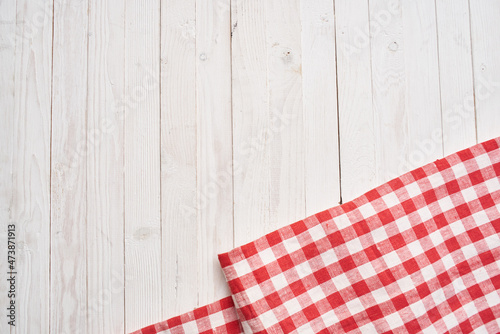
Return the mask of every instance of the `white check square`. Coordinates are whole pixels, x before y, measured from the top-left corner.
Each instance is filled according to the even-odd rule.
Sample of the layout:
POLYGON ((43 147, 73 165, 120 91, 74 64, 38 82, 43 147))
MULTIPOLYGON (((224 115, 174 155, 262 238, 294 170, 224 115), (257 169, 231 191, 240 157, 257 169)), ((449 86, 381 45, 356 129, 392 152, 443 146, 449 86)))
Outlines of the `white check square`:
POLYGON ((468 203, 478 198, 477 195, 476 191, 473 186, 471 186, 461 191, 463 197, 466 203, 468 203))
POLYGON ((323 262, 326 267, 334 263, 338 262, 338 259, 336 254, 333 249, 330 249, 325 252, 320 254, 320 256, 323 262))
POLYGON ((222 312, 217 312, 219 313, 210 314, 208 315, 211 325, 211 327, 215 328, 224 325, 226 322, 222 312))
POLYGON ((408 249, 414 258, 415 257, 424 253, 424 251, 419 240, 415 240, 415 241, 407 245, 408 249))
POLYGON ((297 238, 295 237, 293 237, 289 239, 283 241, 283 245, 289 254, 291 254, 296 251, 302 248, 297 238))
POLYGON ((284 274, 281 273, 281 274, 276 275, 271 277, 271 281, 276 291, 278 291, 284 288, 289 285, 284 274))
POLYGON ((262 293, 262 288, 258 285, 256 285, 246 289, 246 294, 250 302, 250 303, 254 303, 264 298, 263 291, 262 293))
POLYGON ((396 220, 396 223, 398 228, 400 232, 403 232, 408 230, 412 228, 412 225, 407 215, 404 216, 396 220))
POLYGON ((317 241, 326 237, 326 234, 321 224, 318 224, 308 230, 309 233, 313 241, 317 241))
POLYGON ((266 265, 277 260, 271 248, 266 248, 258 253, 260 258, 264 265, 266 265))
POLYGON ((422 192, 417 182, 413 182, 405 186, 405 188, 408 193, 410 198, 414 198, 417 196, 422 194, 422 192))
POLYGON ((436 273, 432 265, 428 265, 422 268, 421 267, 420 274, 421 272, 423 279, 424 277, 424 281, 428 281, 433 278, 436 277, 436 273))
POLYGON ((383 226, 377 229, 373 231, 372 231, 371 235, 375 243, 379 243, 383 241, 388 239, 388 236, 385 230, 385 227, 383 226))
POLYGON ((422 222, 425 222, 432 218, 433 216, 428 207, 426 206, 423 207, 417 210, 418 215, 419 215, 422 222))
POLYGON ((332 280, 334 284, 338 291, 339 291, 351 285, 346 275, 344 274, 340 274, 340 275, 333 277, 332 280))
POLYGON ((442 244, 444 241, 444 240, 440 232, 440 230, 437 230, 430 234, 429 233, 429 237, 432 241, 433 245, 437 246, 438 245, 442 244))
POLYGON ((454 174, 456 179, 457 179, 464 176, 468 174, 468 172, 463 163, 459 163, 451 167, 454 174))
POLYGON ((359 298, 356 298, 350 301, 345 304, 348 309, 349 309, 350 313, 354 315, 355 314, 362 312, 364 309, 364 308, 359 298))
POLYGON ((341 230, 352 225, 350 220, 346 214, 343 214, 339 216, 334 218, 333 219, 333 220, 339 231, 340 230, 341 230))
POLYGON ((500 190, 500 181, 498 178, 494 177, 485 181, 485 184, 487 188, 489 193, 493 193, 499 190, 500 190))
POLYGON ((383 196, 382 195, 382 199, 388 208, 390 208, 400 203, 400 201, 396 194, 392 191, 387 194, 383 196))
POLYGON ((449 196, 447 196, 438 200, 438 203, 442 211, 442 212, 446 212, 454 208, 455 207, 449 196))
POLYGON ((238 276, 243 276, 253 271, 249 264, 246 260, 243 260, 234 264, 234 268, 238 276))
POLYGON ((395 328, 394 329, 404 325, 404 323, 400 316, 398 312, 395 312, 384 317, 389 324, 391 328, 395 328))
POLYGON ((376 214, 376 212, 371 203, 369 202, 359 207, 358 209, 363 217, 365 219, 372 216, 376 214))
POLYGON ((289 314, 293 314, 303 309, 299 302, 296 298, 292 298, 283 304, 289 314))
POLYGON ((476 226, 480 226, 490 222, 490 220, 486 212, 484 211, 480 211, 471 215, 474 221, 476 226))
POLYGON ((479 283, 489 279, 489 276, 485 268, 484 267, 480 267, 473 271, 473 275, 475 278, 477 283, 479 283))
POLYGON ((308 261, 306 261, 294 267, 298 275, 301 279, 312 274, 312 270, 310 266, 308 261))
POLYGON ((492 163, 487 153, 486 153, 476 157, 474 159, 480 169, 482 169, 491 165, 492 163))
POLYGON ((381 304, 391 299, 386 289, 384 287, 374 291, 371 293, 373 298, 374 298, 377 303, 377 304, 381 304))
POLYGON ((364 250, 364 249, 361 243, 360 238, 355 238, 349 241, 345 244, 350 254, 354 254, 364 250))
MULTIPOLYGON (((279 322, 274 313, 273 310, 269 310, 261 315, 260 318, 262 321, 262 325, 266 327, 270 327, 278 323, 279 322)), ((194 333, 196 333, 197 332, 192 332, 194 333)), ((187 332, 190 333, 192 333, 191 332, 187 332)))
POLYGON ((449 313, 449 314, 443 317, 442 319, 443 321, 449 329, 456 327, 459 323, 456 318, 456 317, 454 313, 449 313))
POLYGON ((321 287, 319 286, 315 286, 308 291, 308 294, 311 299, 314 303, 316 303, 326 298, 326 296, 321 287))
POLYGON ((326 327, 329 327, 339 322, 339 320, 337 316, 334 311, 335 310, 331 310, 321 315, 321 317, 326 327))
POLYGON ((441 173, 436 173, 429 176, 428 175, 428 180, 431 184, 433 188, 436 188, 444 184, 445 183, 443 178, 441 175, 441 173))
POLYGON ((409 276, 406 276, 401 278, 396 281, 400 289, 403 293, 411 290, 416 288, 415 285, 412 280, 409 276))
POLYGON ((402 263, 396 251, 393 251, 389 253, 384 255, 383 254, 383 258, 389 268, 392 268, 402 263))
POLYGON ((358 270, 361 276, 365 279, 375 276, 377 274, 371 262, 368 262, 358 267, 358 270))
POLYGON ((431 293, 431 296, 435 304, 438 305, 446 301, 447 298, 446 297, 442 289, 438 289, 431 293))

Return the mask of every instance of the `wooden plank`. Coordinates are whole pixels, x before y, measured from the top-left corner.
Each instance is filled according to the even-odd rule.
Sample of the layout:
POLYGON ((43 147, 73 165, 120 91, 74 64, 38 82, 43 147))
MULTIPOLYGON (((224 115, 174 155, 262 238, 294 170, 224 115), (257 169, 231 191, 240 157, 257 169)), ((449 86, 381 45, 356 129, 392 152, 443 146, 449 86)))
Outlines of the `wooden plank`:
POLYGON ((40 2, 17 1, 17 24, 15 64, 15 103, 14 107, 12 168, 13 194, 10 211, 17 230, 17 291, 16 295, 17 313, 17 322, 12 333, 49 333, 49 323, 50 203, 50 158, 51 110, 52 46, 52 1, 48 0, 40 2))
POLYGON ((405 76, 405 106, 408 112, 408 131, 409 137, 407 154, 404 161, 400 161, 398 165, 398 174, 392 176, 396 177, 403 173, 435 160, 443 156, 443 144, 439 76, 438 48, 437 43, 437 29, 434 0, 424 0, 420 1, 402 0, 402 6, 403 24, 405 76))
POLYGON ((373 105, 375 114, 376 162, 377 183, 381 183, 442 156, 442 131, 439 86, 439 74, 437 54, 436 28, 434 4, 431 0, 415 2, 403 0, 386 2, 382 1, 370 1, 370 23, 372 66, 373 105))
POLYGON ((124 333, 124 244, 123 225, 124 221, 123 156, 124 143, 123 132, 123 118, 124 106, 121 102, 124 95, 124 2, 117 0, 91 0, 89 6, 88 78, 87 163, 87 259, 88 275, 87 279, 88 291, 87 295, 88 305, 87 311, 88 331, 92 333, 124 333))
POLYGON ((378 0, 373 0, 369 2, 370 16, 370 36, 372 71, 373 107, 374 115, 376 176, 375 183, 380 184, 388 180, 399 173, 398 165, 403 161, 407 161, 407 154, 409 142, 408 111, 405 106, 406 99, 405 94, 405 57, 403 51, 404 43, 403 24, 400 1, 394 1, 390 2, 378 0))
POLYGON ((371 57, 370 46, 369 15, 368 1, 363 0, 340 0, 335 2, 338 93, 338 107, 339 117, 342 202, 349 201, 362 194, 377 184, 375 153, 375 143, 374 114, 372 104, 371 57))
MULTIPOLYGON (((0 114, 0 141, 2 145, 0 152, 0 219, 2 223, 0 227, 0 246, 2 250, 2 256, 7 259, 8 235, 8 225, 15 223, 15 218, 12 212, 12 208, 14 193, 13 175, 14 137, 15 79, 15 70, 16 66, 15 55, 16 29, 16 2, 12 1, 10 2, 0 2, 0 74, 0 104, 2 107, 0 114)), ((6 309, 10 304, 10 299, 7 294, 10 289, 10 284, 1 283, 0 286, 0 305, 6 309)), ((11 333, 12 326, 7 323, 11 319, 6 317, 0 323, 0 332, 5 333, 11 333)), ((7 261, 0 261, 0 270, 2 273, 2 280, 7 280, 6 274, 9 270, 7 261)))
POLYGON ((160 100, 159 93, 160 49, 160 1, 151 1, 127 0, 125 4, 125 93, 127 100, 124 117, 124 146, 125 236, 125 331, 130 332, 147 325, 160 321, 162 313, 161 288, 161 262, 160 169, 160 100))
POLYGON ((233 2, 233 98, 234 164, 235 183, 234 187, 235 245, 248 242, 278 227, 305 217, 305 160, 304 127, 302 97, 302 66, 300 0, 288 2, 274 0, 263 3, 239 1, 233 2))
POLYGON ((219 264, 215 255, 233 247, 232 174, 232 142, 231 97, 230 0, 196 0, 196 94, 197 116, 197 195, 198 229, 197 241, 199 262, 198 266, 199 305, 206 304, 227 295, 229 291, 219 264))
POLYGON ((52 119, 51 176, 51 252, 50 331, 56 333, 87 332, 86 313, 87 309, 86 232, 86 180, 87 140, 86 129, 87 67, 88 5, 87 1, 74 3, 56 1, 54 5, 52 119))
POLYGON ((474 100, 472 64, 468 0, 436 0, 436 11, 439 53, 440 83, 443 130, 443 144, 444 154, 447 155, 470 146, 476 142, 476 134, 474 100))
MULTIPOLYGON (((269 143, 270 175, 270 207, 270 220, 272 224, 272 230, 305 217, 305 136, 302 99, 302 63, 300 1, 296 0, 290 1, 272 0, 266 2, 266 42, 268 58, 268 85, 270 129, 277 128, 267 139, 269 143)), ((260 229, 259 236, 271 230, 260 229)))
POLYGON ((477 140, 481 142, 496 137, 500 135, 500 114, 497 109, 500 104, 500 61, 500 47, 496 33, 500 28, 500 23, 499 19, 500 11, 500 2, 493 0, 486 0, 484 1, 470 1, 471 34, 475 100, 477 123, 477 140))
POLYGON ((340 201, 339 148, 339 135, 338 130, 336 69, 334 3, 328 0, 315 1, 301 0, 300 5, 300 11, 302 31, 301 45, 302 51, 302 82, 304 131, 305 161, 305 199, 306 207, 305 214, 310 215, 333 206, 340 201))
POLYGON ((195 57, 195 21, 196 17, 195 0, 176 0, 162 3, 161 8, 161 174, 162 251, 163 295, 163 320, 190 310, 198 303, 198 293, 199 281, 197 264, 199 260, 197 247, 192 243, 197 239, 198 229, 196 204, 197 176, 196 168, 197 164, 196 88, 195 57))
POLYGON ((271 125, 268 102, 268 84, 267 80, 268 52, 266 42, 266 6, 267 0, 246 1, 242 0, 233 0, 232 5, 232 80, 233 138, 234 202, 234 227, 235 245, 240 245, 259 237, 263 231, 271 231, 274 226, 270 220, 270 143, 266 139, 266 131, 269 131, 271 125))

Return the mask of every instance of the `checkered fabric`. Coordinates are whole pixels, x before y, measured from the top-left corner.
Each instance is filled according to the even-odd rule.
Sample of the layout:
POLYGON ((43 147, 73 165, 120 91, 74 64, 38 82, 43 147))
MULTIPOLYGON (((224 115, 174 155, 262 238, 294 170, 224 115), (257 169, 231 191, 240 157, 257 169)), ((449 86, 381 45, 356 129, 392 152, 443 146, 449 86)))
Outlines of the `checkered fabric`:
POLYGON ((500 137, 459 152, 403 175, 370 191, 354 200, 304 219, 218 256, 235 302, 229 297, 191 312, 145 328, 132 334, 169 333, 377 333, 500 333, 500 137))
POLYGON ((213 334, 243 334, 233 301, 231 297, 227 297, 209 305, 198 308, 190 312, 184 314, 159 323, 146 327, 130 334, 153 334, 157 333, 166 334, 190 334, 194 333, 213 334))
POLYGON ((220 261, 236 303, 242 326, 254 333, 414 333, 418 332, 439 333, 500 332, 500 148, 500 138, 477 145, 417 169, 378 187, 354 200, 302 220, 219 256, 220 261))

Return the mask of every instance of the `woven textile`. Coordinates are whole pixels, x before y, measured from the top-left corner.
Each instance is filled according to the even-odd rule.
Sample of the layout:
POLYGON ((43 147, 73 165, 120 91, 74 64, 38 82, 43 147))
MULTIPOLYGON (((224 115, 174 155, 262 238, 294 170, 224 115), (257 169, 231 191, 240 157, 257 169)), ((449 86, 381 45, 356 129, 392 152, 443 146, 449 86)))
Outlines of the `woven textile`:
MULTIPOLYGON (((224 304, 228 320, 215 326, 212 322, 196 320, 214 317, 220 320, 222 307, 209 307, 197 316, 192 312, 176 318, 175 325, 154 325, 157 333, 241 333, 242 328, 246 333, 415 333, 420 332, 439 333, 500 332, 500 234, 500 139, 495 139, 462 151, 403 175, 370 191, 354 200, 299 221, 219 256, 220 262, 227 279, 236 306, 227 298, 214 304, 224 304), (223 324, 235 323, 238 318, 241 326, 228 327, 223 324)), ((156 333, 142 329, 142 333, 156 333)))
POLYGON ((198 308, 190 312, 184 314, 159 323, 147 327, 130 334, 141 334, 170 333, 174 334, 201 333, 205 334, 216 333, 227 333, 236 334, 243 333, 236 312, 233 301, 231 297, 227 297, 209 305, 198 308))

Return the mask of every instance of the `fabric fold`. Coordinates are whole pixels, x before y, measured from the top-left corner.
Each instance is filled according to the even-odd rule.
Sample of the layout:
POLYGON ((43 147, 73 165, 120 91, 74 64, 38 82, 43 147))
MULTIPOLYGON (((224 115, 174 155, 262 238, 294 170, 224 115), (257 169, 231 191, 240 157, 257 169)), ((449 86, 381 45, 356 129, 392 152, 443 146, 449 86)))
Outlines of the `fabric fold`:
POLYGON ((176 334, 199 333, 207 334, 214 333, 219 333, 238 334, 243 333, 232 298, 229 296, 211 304, 195 309, 192 311, 146 327, 130 334, 145 334, 168 333, 176 334))
POLYGON ((222 307, 207 306, 204 312, 195 312, 152 326, 155 331, 142 330, 135 333, 252 333, 415 333, 423 331, 445 333, 500 332, 500 276, 500 138, 477 145, 416 169, 384 184, 351 201, 316 214, 270 233, 252 242, 218 256, 234 301, 229 297, 223 300, 226 317, 219 317, 222 307), (223 320, 214 327, 210 315, 223 320), (183 325, 195 322, 197 327, 183 325), (238 322, 232 327, 226 324, 238 322))

